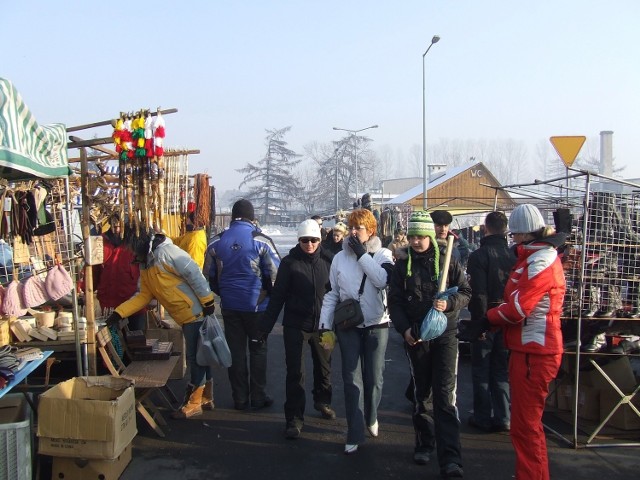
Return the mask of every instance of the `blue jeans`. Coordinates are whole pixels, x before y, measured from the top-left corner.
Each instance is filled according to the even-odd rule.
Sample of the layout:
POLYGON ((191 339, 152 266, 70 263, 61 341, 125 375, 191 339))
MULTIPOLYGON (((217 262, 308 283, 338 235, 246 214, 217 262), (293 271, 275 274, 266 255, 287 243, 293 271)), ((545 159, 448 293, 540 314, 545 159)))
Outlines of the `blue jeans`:
POLYGON ((388 340, 389 330, 388 325, 382 328, 356 328, 336 331, 342 359, 342 373, 344 388, 345 406, 348 429, 346 444, 361 444, 364 440, 365 421, 367 426, 373 425, 377 420, 377 410, 381 400, 385 365, 385 356, 388 340))
POLYGON ((486 339, 472 343, 471 348, 473 392, 474 419, 479 425, 489 428, 493 425, 498 426, 508 426, 510 422, 510 399, 508 369, 508 352, 504 345, 502 332, 486 332, 486 339))
POLYGON ((190 375, 190 384, 198 387, 203 385, 207 379, 207 381, 212 379, 211 369, 207 366, 201 366, 197 364, 196 357, 200 326, 201 326, 204 321, 200 320, 191 323, 183 324, 182 327, 185 343, 186 353, 186 360, 189 367, 190 375))

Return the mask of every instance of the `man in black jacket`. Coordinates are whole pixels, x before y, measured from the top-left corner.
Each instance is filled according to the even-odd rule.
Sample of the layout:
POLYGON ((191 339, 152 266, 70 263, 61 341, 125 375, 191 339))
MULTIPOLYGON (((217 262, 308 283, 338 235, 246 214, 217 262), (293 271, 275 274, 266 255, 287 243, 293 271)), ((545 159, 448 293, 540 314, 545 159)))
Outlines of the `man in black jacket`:
POLYGON ((459 262, 452 257, 448 271, 447 288, 458 286, 458 291, 445 299, 437 299, 439 274, 444 265, 444 255, 441 255, 436 240, 436 233, 433 222, 426 212, 419 211, 412 214, 408 226, 409 247, 400 249, 396 252, 397 260, 390 280, 388 301, 390 314, 394 327, 404 338, 413 382, 415 403, 413 417, 416 443, 414 451, 414 461, 418 464, 425 465, 429 463, 431 454, 436 447, 441 475, 445 478, 458 478, 463 476, 460 437, 460 424, 455 401, 458 359, 457 322, 459 311, 468 304, 471 290, 459 262), (421 341, 419 331, 424 317, 431 308, 444 313, 447 319, 446 329, 442 335, 430 341, 421 341), (433 391, 433 417, 427 412, 427 400, 433 391))
POLYGON ((268 306, 258 327, 264 336, 271 331, 284 306, 283 333, 286 366, 285 437, 289 439, 295 439, 299 437, 304 421, 305 397, 304 344, 308 343, 312 353, 314 386, 313 391, 314 407, 326 419, 335 419, 335 413, 331 406, 332 393, 331 376, 331 350, 324 349, 320 342, 318 325, 323 299, 329 285, 329 274, 332 256, 320 246, 321 234, 320 225, 313 219, 302 221, 298 228, 298 243, 281 262, 268 306))
MULTIPOLYGON (((473 339, 471 346, 473 395, 474 414, 468 420, 470 425, 482 431, 508 431, 510 427, 510 403, 508 375, 508 352, 504 346, 502 330, 494 332, 487 332, 479 339, 473 339)), ((495 211, 488 214, 485 220, 485 235, 481 240, 481 247, 470 254, 467 267, 472 293, 468 308, 471 315, 471 322, 483 320, 488 309, 502 303, 504 289, 512 268, 516 260, 513 250, 509 248, 506 237, 508 219, 504 213, 495 211)))

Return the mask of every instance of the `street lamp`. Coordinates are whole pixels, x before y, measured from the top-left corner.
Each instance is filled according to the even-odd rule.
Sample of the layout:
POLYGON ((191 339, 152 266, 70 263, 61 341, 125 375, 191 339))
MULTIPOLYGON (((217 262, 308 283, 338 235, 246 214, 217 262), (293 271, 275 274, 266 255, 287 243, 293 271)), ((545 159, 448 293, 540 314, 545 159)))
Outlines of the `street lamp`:
POLYGON ((370 129, 378 128, 378 125, 371 125, 373 126, 366 127, 361 129, 355 130, 333 127, 333 130, 349 132, 354 138, 354 152, 355 174, 355 193, 356 203, 359 197, 358 186, 358 168, 357 145, 357 133, 370 129))
POLYGON ((428 170, 426 153, 425 112, 425 57, 432 46, 440 40, 439 35, 434 35, 429 46, 422 56, 422 137, 422 144, 423 150, 422 154, 423 166, 423 210, 427 210, 427 196, 428 174, 428 170))

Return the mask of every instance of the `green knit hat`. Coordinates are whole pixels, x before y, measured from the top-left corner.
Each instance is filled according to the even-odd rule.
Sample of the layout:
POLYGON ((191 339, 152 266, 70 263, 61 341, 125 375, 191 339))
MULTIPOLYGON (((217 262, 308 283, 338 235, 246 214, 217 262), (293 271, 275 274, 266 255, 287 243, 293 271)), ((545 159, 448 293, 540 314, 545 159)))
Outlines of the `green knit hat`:
MULTIPOLYGON (((439 250, 436 238, 434 223, 430 215, 424 211, 416 211, 411 214, 408 224, 407 232, 407 236, 428 236, 435 251, 435 265, 434 263, 435 272, 434 279, 437 279, 439 275, 439 250)), ((407 267, 407 277, 411 277, 412 273, 411 269, 412 263, 411 247, 408 250, 409 255, 407 267)))

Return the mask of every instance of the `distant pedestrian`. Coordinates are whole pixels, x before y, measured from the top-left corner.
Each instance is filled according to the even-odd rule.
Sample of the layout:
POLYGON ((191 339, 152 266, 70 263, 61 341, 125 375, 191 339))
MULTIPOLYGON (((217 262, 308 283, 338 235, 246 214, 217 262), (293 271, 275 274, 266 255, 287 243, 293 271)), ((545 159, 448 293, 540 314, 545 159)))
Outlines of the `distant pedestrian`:
POLYGON ((400 228, 396 228, 394 234, 394 238, 387 248, 391 250, 394 260, 397 258, 395 252, 400 249, 408 246, 409 244, 404 229, 400 228))
POLYGON ((323 227, 323 218, 319 215, 312 215, 311 219, 316 221, 320 227, 321 233, 321 240, 324 241, 327 237, 328 236, 327 232, 323 227))
POLYGON ((341 222, 337 222, 334 226, 323 242, 322 240, 322 246, 325 251, 333 258, 333 256, 343 249, 343 241, 347 233, 347 226, 341 222))
POLYGON ((313 364, 313 406, 326 419, 335 419, 335 413, 331 406, 332 396, 331 373, 331 350, 326 350, 320 345, 319 320, 323 298, 329 286, 329 272, 332 256, 328 254, 320 244, 320 226, 313 220, 305 220, 299 225, 297 233, 298 243, 281 262, 268 306, 260 323, 260 331, 266 335, 270 333, 283 307, 284 307, 283 325, 286 371, 286 399, 284 407, 286 423, 285 436, 290 439, 298 438, 304 425, 305 401, 305 371, 304 346, 306 342, 310 347, 313 364))
MULTIPOLYGON (((503 334, 501 330, 493 332, 486 332, 481 338, 469 339, 471 346, 472 380, 473 386, 473 414, 469 419, 469 424, 482 431, 508 431, 510 427, 510 402, 508 372, 508 352, 504 345, 503 334)), ((487 310, 502 303, 504 289, 516 259, 514 252, 508 245, 506 234, 508 221, 505 213, 496 211, 488 214, 484 223, 485 235, 481 240, 481 247, 470 254, 467 269, 473 294, 468 307, 472 322, 481 321, 486 315, 487 310)))

